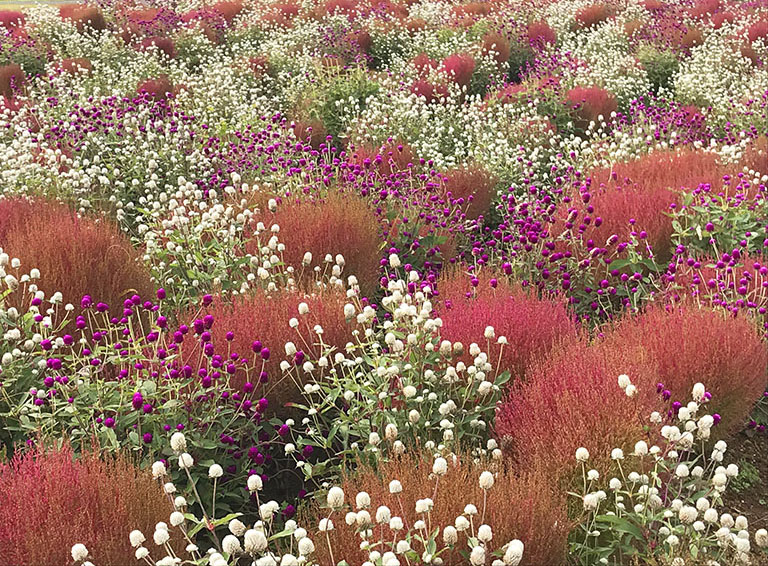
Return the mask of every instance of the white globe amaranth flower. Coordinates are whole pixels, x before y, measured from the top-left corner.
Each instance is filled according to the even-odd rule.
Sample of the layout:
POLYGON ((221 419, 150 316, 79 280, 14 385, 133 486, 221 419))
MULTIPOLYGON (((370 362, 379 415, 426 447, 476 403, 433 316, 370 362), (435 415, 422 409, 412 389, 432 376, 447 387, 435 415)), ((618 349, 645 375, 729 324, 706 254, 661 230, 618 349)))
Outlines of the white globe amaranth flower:
POLYGON ((152 474, 154 479, 157 479, 166 475, 167 474, 167 470, 164 462, 160 461, 157 461, 152 464, 152 474))
POLYGON ((89 552, 85 545, 81 543, 77 543, 72 546, 71 550, 71 554, 72 558, 75 562, 83 561, 87 559, 89 552))
POLYGON ((142 545, 146 540, 144 534, 139 530, 134 530, 130 532, 129 537, 130 542, 133 547, 138 547, 142 545))
POLYGON ((245 531, 244 538, 244 545, 245 551, 252 554, 262 552, 266 550, 268 546, 268 541, 263 531, 252 529, 245 531))
POLYGON ((259 491, 263 488, 263 482, 261 476, 257 474, 253 474, 248 477, 247 482, 247 487, 251 493, 259 491))
POLYGON ((524 552, 524 545, 519 539, 514 539, 509 543, 503 556, 503 563, 507 566, 518 566, 522 560, 524 552))
POLYGON ((136 560, 142 560, 149 556, 149 554, 150 554, 148 549, 142 546, 136 548, 135 555, 136 560))
POLYGON ((401 482, 397 480, 392 480, 389 484, 389 490, 390 494, 398 494, 402 492, 403 488, 401 482))
POLYGON ((490 542, 493 537, 492 530, 490 526, 486 524, 478 526, 477 537, 481 542, 486 543, 490 542))
POLYGON ((181 453, 185 451, 187 447, 187 444, 185 436, 182 432, 175 432, 171 437, 170 442, 171 448, 177 453, 181 453))
POLYGON ((222 550, 231 556, 232 555, 242 552, 241 544, 237 536, 230 534, 226 535, 222 541, 222 550))
POLYGON ((483 546, 476 546, 471 549, 470 555, 470 563, 474 566, 481 566, 485 564, 486 556, 486 552, 483 546))
POLYGON ((590 457, 589 453, 587 449, 583 447, 579 447, 576 451, 575 457, 578 462, 583 462, 581 463, 588 461, 589 457, 590 457))
POLYGON ((223 469, 220 465, 216 464, 212 464, 209 468, 208 473, 209 478, 213 478, 214 479, 219 478, 223 476, 223 469))
POLYGON ((176 511, 171 513, 169 520, 172 526, 176 527, 184 523, 185 519, 183 513, 176 511))
POLYGON ((432 471, 435 475, 440 476, 444 476, 447 472, 447 462, 443 457, 439 457, 435 459, 432 467, 432 471))
POLYGON ((315 550, 315 546, 312 540, 308 536, 300 539, 298 543, 298 547, 299 553, 303 556, 307 556, 312 554, 315 550))
POLYGON ((161 529, 156 529, 153 535, 153 540, 156 545, 161 546, 165 544, 170 540, 170 536, 169 532, 165 529, 159 528, 161 529))
POLYGON ((488 471, 483 471, 480 475, 479 480, 479 484, 482 489, 487 490, 491 489, 494 484, 494 477, 492 473, 488 471))
POLYGON ((370 495, 366 492, 362 491, 357 493, 355 500, 357 509, 365 509, 371 506, 371 502, 370 495))
POLYGON ((194 464, 194 460, 192 456, 188 453, 182 453, 179 457, 179 467, 182 469, 188 469, 192 468, 194 464))
POLYGON ((247 530, 247 526, 243 522, 236 518, 230 521, 228 525, 228 530, 234 535, 239 537, 244 535, 247 530))
POLYGON ((458 532, 456 528, 450 525, 443 528, 443 540, 446 545, 450 546, 455 544, 458 540, 458 532))
POLYGON ((341 508, 344 504, 344 500, 345 498, 343 490, 339 487, 335 486, 328 491, 327 500, 328 506, 333 509, 337 509, 341 508))

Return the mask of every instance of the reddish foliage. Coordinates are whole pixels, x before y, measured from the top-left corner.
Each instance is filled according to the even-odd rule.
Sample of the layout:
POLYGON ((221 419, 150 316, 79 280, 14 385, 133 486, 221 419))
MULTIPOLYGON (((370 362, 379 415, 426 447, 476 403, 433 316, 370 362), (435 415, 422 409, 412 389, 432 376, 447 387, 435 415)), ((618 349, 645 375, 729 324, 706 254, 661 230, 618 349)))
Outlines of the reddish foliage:
POLYGON ((426 19, 418 18, 409 18, 405 23, 405 29, 410 33, 412 33, 426 29, 427 25, 426 19))
POLYGON ((470 82, 475 69, 476 64, 474 59, 470 54, 454 54, 447 57, 442 61, 442 67, 449 77, 460 86, 468 86, 470 82))
POLYGON ((489 92, 486 96, 486 100, 497 99, 502 104, 518 104, 526 100, 527 98, 528 87, 523 84, 508 84, 501 89, 494 92, 489 92))
POLYGON ((65 302, 78 304, 83 295, 88 294, 96 301, 106 302, 114 309, 122 308, 122 299, 135 293, 147 298, 153 290, 149 275, 138 262, 140 255, 118 228, 105 219, 79 218, 64 206, 40 200, 34 202, 20 199, 0 200, 0 238, 7 253, 20 259, 24 270, 38 268, 42 275, 37 285, 49 296, 58 290, 63 294, 65 302))
POLYGON ((683 36, 681 40, 681 46, 685 48, 690 49, 694 47, 702 45, 704 41, 703 35, 701 31, 695 28, 690 28, 683 36))
POLYGON ((328 134, 324 124, 320 119, 313 118, 295 121, 293 130, 296 138, 302 141, 308 141, 312 148, 318 150, 322 144, 326 143, 328 134))
POLYGON ((626 36, 630 37, 634 36, 637 32, 642 30, 646 25, 644 21, 637 19, 632 20, 628 21, 624 24, 624 29, 626 36))
POLYGON ((144 38, 141 42, 140 47, 143 51, 153 46, 159 51, 164 53, 168 58, 175 58, 176 54, 176 48, 173 40, 167 37, 161 37, 156 36, 144 38))
POLYGON ((326 254, 331 254, 334 258, 340 253, 345 259, 343 274, 356 276, 364 293, 372 293, 378 284, 380 253, 380 239, 378 219, 364 199, 352 194, 331 193, 323 199, 294 202, 285 202, 278 206, 274 213, 265 212, 257 220, 264 222, 265 226, 280 225, 279 241, 286 245, 282 257, 285 263, 296 268, 296 278, 301 281, 311 280, 315 276, 312 267, 317 265, 323 268, 326 254), (306 252, 312 252, 312 266, 302 266, 302 261, 306 252))
MULTIPOLYGON (((455 463, 451 462, 446 475, 440 479, 435 491, 435 480, 431 473, 433 459, 431 454, 410 452, 381 464, 375 469, 365 464, 358 465, 354 473, 346 473, 340 485, 350 501, 349 510, 354 509, 354 497, 361 491, 367 492, 371 500, 371 516, 380 505, 385 505, 409 527, 425 516, 415 513, 416 500, 429 497, 435 504, 428 516, 433 529, 455 524, 456 517, 463 514, 465 505, 472 503, 483 513, 484 492, 479 485, 479 476, 487 467, 472 462, 470 454, 460 454, 455 463), (389 493, 389 482, 395 478, 402 484, 402 492, 396 495, 389 493)), ((525 543, 525 551, 521 564, 525 566, 564 564, 569 525, 564 498, 547 479, 530 466, 525 466, 525 472, 517 473, 505 467, 496 472, 494 486, 489 490, 484 522, 492 526, 493 538, 487 547, 489 552, 496 552, 516 537, 525 543)), ((342 520, 346 508, 333 518, 335 528, 328 533, 335 556, 342 556, 351 564, 363 564, 369 553, 360 549, 360 539, 355 526, 350 527, 342 520)), ((460 533, 455 549, 440 553, 444 566, 464 566, 469 563, 461 553, 467 549, 466 533, 460 533)), ((321 564, 331 563, 327 545, 318 543, 315 554, 321 564)), ((328 517, 328 510, 315 508, 315 517, 307 517, 302 524, 317 524, 320 517, 328 517)), ((316 540, 323 540, 326 533, 309 533, 316 540)), ((444 548, 442 536, 438 536, 438 548, 444 548)), ((476 529, 482 519, 479 514, 475 519, 476 529)))
POLYGON ((581 8, 576 15, 576 27, 581 29, 588 28, 598 25, 608 20, 611 15, 611 10, 608 4, 601 3, 597 3, 581 8))
POLYGON ((242 2, 238 1, 222 1, 213 5, 212 9, 220 15, 227 23, 231 23, 243 10, 244 7, 242 2))
POLYGON ((740 52, 741 56, 749 60, 755 66, 759 65, 760 61, 760 57, 756 50, 750 45, 744 45, 740 47, 740 52))
POLYGON ((502 64, 509 60, 511 53, 511 47, 507 38, 500 34, 494 32, 486 34, 483 38, 483 43, 482 54, 487 55, 493 51, 493 57, 497 63, 502 64))
POLYGON ((630 231, 646 232, 646 240, 659 261, 665 261, 671 252, 672 220, 668 215, 671 204, 679 202, 680 189, 684 187, 696 187, 701 183, 718 184, 725 172, 718 163, 716 155, 702 152, 654 152, 637 160, 590 172, 588 176, 591 180, 589 190, 590 198, 588 203, 576 202, 571 206, 579 211, 578 222, 588 215, 594 219, 583 232, 583 237, 604 243, 613 233, 626 242, 630 231), (588 207, 592 207, 593 213, 589 212, 588 207))
POLYGON ((255 78, 259 78, 263 76, 269 72, 269 59, 265 56, 256 56, 254 57, 249 57, 247 60, 247 65, 250 70, 255 78))
POLYGON ((76 74, 84 71, 90 74, 93 68, 91 62, 86 58, 67 58, 62 60, 61 66, 64 71, 71 74, 76 74))
POLYGON ((592 454, 588 465, 602 472, 610 461, 610 450, 615 447, 631 448, 635 442, 644 438, 643 426, 648 424, 648 415, 658 404, 651 357, 644 350, 641 343, 632 344, 626 349, 608 349, 591 346, 584 340, 575 339, 528 367, 525 381, 519 380, 513 384, 507 398, 497 410, 495 426, 503 447, 521 465, 547 468, 551 476, 569 482, 581 473, 574 458, 576 449, 583 446, 592 454), (638 387, 637 395, 630 399, 617 385, 617 376, 623 373, 629 374, 634 383, 654 383, 651 387, 638 387))
MULTIPOLYGON (((302 400, 300 386, 279 369, 280 362, 286 359, 285 344, 290 341, 310 359, 315 360, 325 353, 328 346, 341 349, 353 338, 342 311, 347 297, 340 291, 328 291, 311 295, 286 291, 267 292, 260 289, 252 294, 239 296, 231 304, 218 300, 196 316, 213 315, 214 323, 211 329, 212 341, 219 352, 222 346, 231 354, 236 353, 241 357, 261 360, 262 347, 270 350, 269 358, 263 361, 266 378, 264 382, 264 394, 273 410, 279 411, 287 403, 302 400), (309 306, 309 313, 299 316, 298 305, 303 302, 309 306), (315 324, 323 327, 322 342, 314 331, 315 324), (289 320, 296 317, 300 322, 298 328, 290 328, 289 320), (253 341, 259 341, 261 345, 254 353, 253 341), (227 341, 226 336, 229 331, 234 335, 232 341, 227 341)), ((186 363, 203 355, 202 349, 192 340, 185 340, 182 345, 182 357, 186 363)), ((246 375, 239 369, 231 378, 232 386, 239 389, 246 383, 246 375)), ((259 375, 250 378, 258 382, 259 375)))
POLYGON ((60 450, 37 448, 24 454, 18 454, 8 463, 0 465, 0 507, 5 512, 0 526, 0 553, 6 563, 21 566, 58 566, 72 564, 70 549, 76 543, 84 543, 95 563, 110 564, 129 564, 135 562, 134 551, 129 542, 128 533, 136 528, 150 538, 156 522, 167 520, 172 507, 148 471, 140 471, 125 455, 101 458, 98 451, 88 451, 76 460, 72 449, 66 445, 60 450))
POLYGON ((713 29, 720 29, 725 22, 732 23, 735 21, 735 14, 728 12, 720 12, 713 15, 712 18, 713 29))
POLYGON ((760 39, 764 40, 764 41, 768 39, 768 21, 760 21, 751 25, 748 29, 748 35, 750 42, 754 42, 760 39))
POLYGON ((574 111, 576 118, 575 123, 577 128, 586 129, 590 122, 598 123, 598 118, 602 115, 604 120, 610 119, 610 115, 618 109, 618 105, 615 97, 611 92, 599 87, 575 87, 566 93, 566 104, 574 111))
POLYGON ((174 90, 174 86, 167 74, 162 74, 158 76, 159 77, 146 79, 140 82, 137 86, 137 91, 139 94, 146 93, 151 95, 155 101, 165 100, 169 94, 173 94, 174 90))
POLYGON ((557 36, 555 31, 544 21, 538 21, 528 24, 527 35, 530 44, 552 44, 556 43, 557 36))
POLYGON ((768 136, 762 135, 755 139, 746 147, 741 164, 753 170, 768 174, 768 136))
POLYGON ((719 10, 721 6, 721 0, 698 0, 694 5, 690 12, 691 16, 694 18, 702 18, 708 15, 713 14, 719 10))
POLYGON ((643 6, 647 10, 652 12, 661 10, 665 7, 665 3, 659 0, 644 0, 643 6))
POLYGON ((679 308, 650 308, 643 314, 623 320, 606 336, 605 347, 611 352, 633 349, 641 345, 646 354, 654 359, 656 376, 639 376, 632 381, 640 388, 653 389, 659 381, 672 393, 672 399, 687 403, 694 383, 701 382, 713 396, 707 410, 721 415, 723 419, 719 435, 741 429, 753 403, 757 401, 768 383, 768 351, 751 321, 744 317, 731 318, 723 311, 698 308, 692 305, 685 305, 679 308))
POLYGON ((25 16, 22 12, 18 11, 4 10, 0 10, 0 25, 6 28, 19 27, 25 23, 25 16))
POLYGON ((372 39, 369 32, 365 30, 356 30, 349 32, 346 36, 346 40, 350 43, 358 47, 361 52, 366 52, 372 47, 372 39))
POLYGON ((380 176, 385 177, 404 171, 408 170, 410 165, 419 163, 410 147, 405 143, 391 142, 378 147, 374 147, 370 145, 364 145, 355 149, 354 153, 349 157, 349 163, 361 166, 368 169, 373 167, 380 176))
POLYGON ((23 70, 18 64, 13 63, 4 66, 0 66, 0 94, 8 98, 13 98, 16 93, 22 90, 26 83, 25 74, 23 70))
POLYGON ((76 26, 79 31, 89 28, 95 30, 102 30, 106 29, 106 21, 101 11, 98 7, 88 6, 77 4, 64 4, 59 7, 60 18, 67 20, 71 20, 76 26))
POLYGON ((501 371, 510 369, 513 376, 522 376, 526 366, 533 360, 546 354, 561 340, 574 337, 577 331, 564 303, 555 300, 539 299, 517 286, 510 285, 503 276, 497 278, 492 274, 480 273, 477 286, 470 285, 470 278, 457 270, 443 274, 438 283, 441 303, 438 308, 443 324, 440 337, 455 342, 461 342, 464 347, 463 361, 469 365, 473 359, 469 352, 470 344, 475 343, 488 354, 490 363, 497 364, 501 355, 501 371), (496 337, 505 336, 508 342, 503 348, 492 340, 488 340, 483 336, 487 326, 493 326, 496 337))
POLYGON ((423 79, 419 79, 412 84, 410 91, 420 97, 424 97, 428 103, 434 103, 448 96, 448 88, 443 84, 433 84, 433 83, 423 79))
POLYGON ((426 74, 429 70, 437 67, 437 62, 433 59, 429 57, 426 53, 423 52, 416 56, 412 59, 412 63, 416 69, 420 74, 426 74))
POLYGON ((475 164, 458 167, 450 170, 445 173, 443 181, 443 187, 450 204, 461 208, 469 219, 475 219, 487 213, 495 194, 495 187, 498 180, 480 166, 475 164))

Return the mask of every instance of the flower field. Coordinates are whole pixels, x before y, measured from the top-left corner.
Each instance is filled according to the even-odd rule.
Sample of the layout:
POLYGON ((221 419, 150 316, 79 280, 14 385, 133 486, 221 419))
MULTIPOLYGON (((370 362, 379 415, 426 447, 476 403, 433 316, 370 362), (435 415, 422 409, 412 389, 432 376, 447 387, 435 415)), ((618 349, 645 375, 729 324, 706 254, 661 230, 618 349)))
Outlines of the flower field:
POLYGON ((519 566, 716 566, 768 563, 768 0, 220 0, 91 0, 0 8, 0 563, 11 566, 519 566))

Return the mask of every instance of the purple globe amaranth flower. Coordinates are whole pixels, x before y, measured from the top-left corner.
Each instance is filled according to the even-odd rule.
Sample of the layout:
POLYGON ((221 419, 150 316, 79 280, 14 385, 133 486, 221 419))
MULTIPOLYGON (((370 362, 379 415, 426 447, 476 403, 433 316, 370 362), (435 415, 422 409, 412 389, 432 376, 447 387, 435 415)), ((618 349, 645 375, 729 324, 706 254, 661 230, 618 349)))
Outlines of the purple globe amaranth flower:
POLYGON ((713 417, 714 425, 715 425, 719 424, 722 419, 721 415, 719 413, 715 413, 711 416, 713 417))
POLYGON ((157 291, 156 295, 159 300, 162 300, 166 298, 166 292, 164 288, 159 288, 157 291))
POLYGON ((144 414, 149 414, 153 412, 153 407, 150 403, 146 403, 142 406, 142 410, 144 414))
POLYGON ((153 439, 153 434, 149 432, 143 434, 143 442, 146 444, 151 444, 153 439))

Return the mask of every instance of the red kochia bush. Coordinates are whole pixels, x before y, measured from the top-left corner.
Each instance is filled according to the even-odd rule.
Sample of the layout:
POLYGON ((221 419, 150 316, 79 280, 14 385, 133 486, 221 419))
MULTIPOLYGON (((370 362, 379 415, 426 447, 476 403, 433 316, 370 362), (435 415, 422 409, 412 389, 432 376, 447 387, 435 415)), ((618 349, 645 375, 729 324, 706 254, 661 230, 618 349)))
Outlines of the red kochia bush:
POLYGON ((618 324, 614 330, 607 334, 604 346, 610 353, 631 349, 638 343, 655 360, 656 374, 647 381, 639 377, 633 381, 638 387, 653 389, 658 381, 672 392, 672 399, 687 403, 694 383, 701 382, 713 396, 707 411, 722 415, 720 435, 739 429, 744 423, 754 402, 760 397, 768 383, 768 352, 753 323, 746 317, 729 317, 725 311, 699 308, 693 305, 684 305, 677 308, 650 308, 639 316, 628 318, 618 324))
POLYGON ((500 371, 511 369, 513 377, 522 375, 529 362, 538 357, 544 356, 561 340, 574 337, 577 332, 563 302, 536 298, 519 287, 508 284, 503 276, 498 278, 489 273, 481 273, 477 278, 477 286, 472 287, 470 278, 458 271, 452 271, 444 274, 438 282, 439 299, 438 313, 443 322, 441 337, 452 342, 461 342, 465 349, 461 359, 468 365, 474 362, 469 352, 470 344, 475 343, 488 354, 490 363, 497 365, 501 353, 500 371), (487 326, 494 326, 495 337, 506 336, 507 344, 502 347, 493 339, 489 341, 483 336, 487 326))
POLYGON ((153 46, 159 51, 164 53, 169 58, 175 58, 176 54, 176 48, 173 40, 167 37, 160 37, 157 36, 145 38, 141 41, 139 46, 142 50, 146 50, 153 46))
POLYGON ((479 165, 475 164, 455 168, 445 172, 443 179, 443 187, 450 204, 461 208, 469 219, 475 219, 487 213, 495 194, 494 190, 497 182, 496 178, 479 165))
POLYGON ((0 66, 0 94, 10 99, 18 92, 22 90, 26 83, 24 70, 17 64, 7 64, 9 65, 0 66))
POLYGON ((118 228, 106 219, 80 218, 64 206, 40 200, 32 202, 19 199, 0 200, 0 239, 6 252, 12 257, 19 257, 24 269, 39 268, 41 275, 38 285, 48 296, 59 290, 66 301, 77 305, 84 294, 91 295, 95 301, 105 302, 114 309, 122 307, 122 299, 135 293, 147 298, 153 290, 149 274, 138 262, 140 255, 118 228))
POLYGON ((95 30, 104 30, 106 27, 106 22, 102 13, 98 7, 91 6, 87 6, 80 4, 64 4, 59 7, 60 17, 65 20, 71 20, 80 32, 88 28, 95 30))
POLYGON ((349 162, 367 170, 374 169, 379 176, 386 177, 409 170, 409 165, 418 164, 417 160, 408 144, 396 141, 376 147, 367 143, 355 149, 349 157, 349 162))
MULTIPOLYGON (((277 223, 280 227, 279 240, 286 245, 282 257, 286 264, 295 267, 298 280, 307 281, 314 277, 313 266, 323 267, 326 254, 331 254, 334 258, 341 253, 345 261, 343 275, 356 275, 365 294, 375 291, 379 275, 380 248, 379 221, 373 211, 362 198, 352 194, 332 193, 321 199, 282 203, 274 213, 266 213, 257 218, 268 227, 277 223), (303 266, 302 261, 306 252, 311 252, 313 258, 311 266, 303 266)), ((248 248, 252 254, 257 250, 248 248)))
POLYGON ((748 35, 750 42, 754 42, 760 39, 764 40, 768 39, 768 21, 760 21, 751 25, 748 30, 748 35))
POLYGON ((412 84, 410 91, 420 97, 424 97, 427 103, 433 103, 438 102, 440 98, 445 98, 448 94, 448 90, 446 86, 440 83, 436 84, 423 79, 419 79, 412 84))
MULTIPOLYGON (((278 410, 287 403, 301 401, 301 387, 279 369, 280 362, 286 359, 285 344, 290 341, 303 352, 308 360, 315 360, 324 353, 318 336, 313 330, 316 324, 322 326, 322 344, 341 350, 353 337, 344 316, 343 307, 347 301, 345 294, 339 291, 329 291, 308 295, 300 292, 278 291, 271 293, 259 290, 252 294, 239 296, 231 304, 218 300, 198 316, 213 315, 214 323, 210 331, 217 351, 222 348, 247 359, 260 359, 262 347, 269 350, 268 359, 264 361, 264 369, 267 373, 268 379, 265 383, 266 396, 272 408, 278 410), (302 315, 298 313, 298 305, 303 302, 309 306, 309 313, 302 315), (289 320, 296 317, 300 322, 298 328, 290 328, 289 320), (253 351, 253 341, 259 341, 260 347, 253 351), (228 331, 234 334, 232 341, 227 341, 228 331)), ((202 353, 201 347, 192 340, 185 340, 182 347, 182 355, 185 361, 197 359, 202 353)), ((239 371, 231 377, 234 388, 241 388, 245 383, 245 375, 239 371)))
POLYGON ((555 31, 544 21, 535 21, 528 24, 527 35, 530 44, 552 44, 556 43, 557 36, 555 31))
POLYGON ((467 86, 469 85, 476 66, 474 58, 468 54, 454 54, 445 58, 442 62, 442 66, 447 75, 457 84, 461 86, 467 86))
POLYGON ((165 100, 169 94, 173 94, 174 90, 174 86, 167 74, 162 74, 155 78, 149 78, 142 81, 137 85, 137 92, 141 94, 145 93, 150 94, 155 101, 165 100))
MULTIPOLYGON (((368 559, 368 551, 361 550, 357 528, 347 526, 343 520, 344 513, 353 509, 356 494, 365 490, 371 497, 371 515, 381 505, 386 505, 410 527, 424 516, 415 513, 416 501, 428 497, 435 501, 429 517, 433 529, 453 525, 456 517, 463 514, 465 505, 474 504, 482 514, 484 495, 479 483, 479 476, 488 467, 473 463, 473 457, 466 453, 459 454, 456 463, 449 462, 447 474, 441 478, 435 491, 435 480, 431 473, 434 460, 431 453, 410 452, 382 463, 376 469, 362 463, 352 472, 345 472, 341 486, 351 504, 333 519, 335 528, 329 532, 331 547, 337 559, 341 555, 350 564, 362 564, 368 559), (395 478, 402 484, 402 492, 394 495, 389 492, 389 482, 395 478)), ((494 486, 489 490, 484 522, 493 527, 493 538, 488 547, 488 553, 495 552, 515 538, 524 542, 525 550, 521 566, 536 566, 564 564, 567 534, 570 526, 566 513, 565 498, 548 479, 529 466, 516 473, 511 468, 501 468, 495 476, 494 486)), ((452 551, 440 553, 444 566, 466 566, 469 562, 463 554, 466 547, 466 533, 460 533, 458 543, 452 551)), ((326 544, 317 544, 315 556, 321 564, 332 564, 326 544)), ((308 517, 301 523, 317 525, 320 518, 328 516, 328 509, 314 509, 314 516, 308 517)), ((325 533, 314 532, 309 535, 318 540, 325 539, 325 533)), ((442 537, 438 537, 438 549, 443 547, 442 537)), ((480 521, 480 514, 474 520, 480 521)))
POLYGON ((591 183, 589 188, 590 200, 585 204, 580 202, 572 205, 581 212, 580 221, 587 212, 587 206, 593 206, 592 222, 584 233, 584 238, 591 238, 602 243, 615 233, 622 241, 627 241, 630 231, 647 233, 645 240, 659 260, 665 261, 671 252, 672 220, 668 214, 673 203, 679 203, 681 188, 697 188, 701 183, 718 184, 726 172, 718 163, 716 154, 684 151, 680 152, 654 152, 634 161, 616 164, 611 168, 594 170, 588 173, 591 183), (596 221, 599 217, 600 226, 596 221))
POLYGON ((7 28, 22 26, 25 22, 25 16, 22 12, 18 11, 4 10, 0 10, 0 26, 7 28))
POLYGON ((566 105, 575 113, 575 123, 576 127, 583 130, 587 128, 591 122, 597 123, 600 115, 606 121, 610 119, 611 113, 618 109, 618 105, 615 97, 611 92, 599 87, 575 87, 566 93, 566 105))
POLYGON ((643 426, 647 425, 650 412, 656 407, 658 398, 655 385, 647 387, 655 375, 651 356, 642 349, 642 342, 630 345, 627 349, 606 349, 592 346, 582 339, 574 339, 528 367, 525 380, 519 380, 513 384, 506 399, 497 410, 495 428, 502 441, 502 447, 521 466, 539 466, 548 469, 548 475, 567 482, 574 479, 578 470, 574 457, 577 447, 586 447, 591 455, 589 466, 601 470, 610 460, 610 450, 615 447, 632 447, 636 441, 644 438, 643 426), (618 386, 617 377, 624 372, 636 383, 644 383, 631 400, 618 386))
POLYGON ((507 38, 500 34, 494 32, 486 34, 483 38, 483 54, 487 55, 493 52, 493 56, 497 63, 502 64, 509 60, 511 53, 511 47, 507 38))
POLYGON ((84 543, 95 563, 103 564, 131 564, 135 562, 134 551, 129 542, 128 533, 135 529, 141 530, 150 541, 156 522, 167 521, 171 507, 159 486, 148 471, 141 471, 124 455, 100 457, 98 451, 89 451, 75 459, 72 448, 66 445, 59 450, 38 448, 23 454, 18 454, 9 462, 0 465, 0 507, 3 511, 3 519, 0 523, 0 553, 5 563, 17 566, 60 566, 72 564, 70 549, 76 543, 84 543))
POLYGON ((607 4, 601 3, 597 3, 581 8, 576 15, 576 19, 575 23, 577 28, 587 28, 595 26, 606 21, 611 15, 611 9, 607 4))
POLYGON ((222 1, 213 5, 213 10, 220 14, 227 23, 231 23, 243 10, 244 7, 242 2, 236 1, 222 1))
POLYGON ((66 58, 61 61, 61 67, 66 73, 75 74, 79 72, 85 72, 90 74, 93 68, 91 62, 86 58, 66 58))

